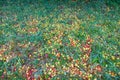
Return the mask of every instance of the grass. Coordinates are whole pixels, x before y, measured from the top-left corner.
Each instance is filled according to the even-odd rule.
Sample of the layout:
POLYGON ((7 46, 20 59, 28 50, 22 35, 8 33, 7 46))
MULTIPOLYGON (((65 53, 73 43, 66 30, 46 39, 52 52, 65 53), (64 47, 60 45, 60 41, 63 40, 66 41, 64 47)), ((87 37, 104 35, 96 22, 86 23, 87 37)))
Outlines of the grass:
POLYGON ((13 0, 9 0, 3 1, 0 1, 0 79, 3 80, 97 80, 116 80, 120 79, 120 50, 120 27, 119 29, 120 23, 120 6, 115 2, 108 1, 104 0, 99 1, 99 0, 94 1, 84 0, 86 1, 74 0, 35 0, 37 1, 28 0, 24 1, 24 0, 19 1, 13 0))

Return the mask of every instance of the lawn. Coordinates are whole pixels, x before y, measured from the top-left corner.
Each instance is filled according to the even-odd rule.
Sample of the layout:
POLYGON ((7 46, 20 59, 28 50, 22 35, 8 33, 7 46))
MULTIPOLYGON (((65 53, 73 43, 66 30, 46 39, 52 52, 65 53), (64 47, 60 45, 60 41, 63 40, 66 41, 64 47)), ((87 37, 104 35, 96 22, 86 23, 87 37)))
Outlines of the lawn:
POLYGON ((120 78, 120 8, 120 4, 119 0, 0 0, 0 80, 119 80, 120 78))

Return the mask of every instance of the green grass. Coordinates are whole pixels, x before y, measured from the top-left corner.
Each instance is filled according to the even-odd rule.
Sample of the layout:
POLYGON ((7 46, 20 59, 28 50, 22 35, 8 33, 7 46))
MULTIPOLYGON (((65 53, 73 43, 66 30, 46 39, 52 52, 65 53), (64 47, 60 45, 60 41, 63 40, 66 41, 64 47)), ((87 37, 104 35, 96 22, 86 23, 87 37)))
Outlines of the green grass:
POLYGON ((33 80, 60 80, 88 80, 86 79, 95 80, 93 79, 102 80, 118 80, 120 75, 120 41, 119 43, 120 37, 120 10, 119 1, 105 0, 101 0, 91 1, 87 0, 83 1, 77 0, 76 1, 72 0, 35 0, 37 1, 28 0, 24 1, 24 0, 19 1, 13 0, 7 0, 5 1, 1 0, 0 3, 0 80, 31 80, 34 78, 33 80), (85 47, 88 45, 87 50, 85 47))

